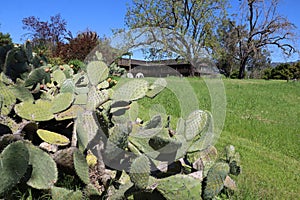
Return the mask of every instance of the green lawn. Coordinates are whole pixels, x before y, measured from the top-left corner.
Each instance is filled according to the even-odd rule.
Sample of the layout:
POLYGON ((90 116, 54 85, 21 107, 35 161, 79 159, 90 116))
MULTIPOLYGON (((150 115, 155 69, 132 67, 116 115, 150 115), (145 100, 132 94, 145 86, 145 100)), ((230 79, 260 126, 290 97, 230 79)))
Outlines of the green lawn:
MULTIPOLYGON (((216 146, 220 151, 226 144, 233 144, 241 154, 243 171, 241 175, 237 178, 238 190, 231 198, 234 199, 300 199, 300 119, 300 82, 273 81, 257 80, 229 80, 225 79, 224 82, 227 102, 226 111, 226 118, 223 130, 216 146)), ((139 116, 144 119, 149 119, 149 114, 148 109, 157 110, 164 110, 167 114, 172 115, 172 127, 176 125, 177 118, 181 116, 183 107, 188 109, 194 106, 192 95, 187 94, 192 90, 185 89, 187 83, 191 86, 195 95, 199 102, 199 108, 205 110, 211 110, 211 99, 206 84, 202 79, 196 78, 188 78, 186 83, 184 79, 168 78, 169 87, 151 101, 147 99, 143 99, 139 101, 140 105, 139 116), (184 91, 182 97, 176 93, 175 89, 184 91), (187 101, 185 101, 183 106, 179 99, 186 97, 187 101)))

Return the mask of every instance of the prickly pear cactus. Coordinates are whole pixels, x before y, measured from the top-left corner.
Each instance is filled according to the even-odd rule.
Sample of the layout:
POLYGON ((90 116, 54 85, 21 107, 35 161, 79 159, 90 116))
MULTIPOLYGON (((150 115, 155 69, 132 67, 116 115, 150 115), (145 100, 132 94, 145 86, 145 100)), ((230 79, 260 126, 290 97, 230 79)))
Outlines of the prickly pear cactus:
POLYGON ((16 103, 16 99, 15 95, 11 91, 7 89, 7 87, 4 83, 0 82, 0 93, 2 97, 1 110, 1 114, 6 115, 8 115, 12 109, 14 104, 16 103))
POLYGON ((73 155, 74 163, 74 167, 76 172, 79 177, 85 184, 89 184, 90 180, 89 179, 89 168, 85 157, 79 150, 75 150, 73 155))
POLYGON ((54 118, 54 116, 52 112, 51 111, 52 105, 50 101, 44 100, 38 100, 34 102, 28 101, 27 101, 17 104, 14 109, 17 114, 18 115, 23 118, 28 120, 35 121, 48 121, 54 118))
POLYGON ((200 181, 192 177, 180 174, 176 175, 161 179, 158 180, 158 185, 156 189, 168 200, 173 200, 174 198, 179 199, 201 199, 202 187, 202 185, 200 181))
POLYGON ((230 169, 228 163, 221 162, 217 162, 209 171, 207 177, 206 186, 204 190, 204 194, 203 195, 205 199, 211 199, 217 195, 222 190, 224 186, 224 182, 226 178, 229 173, 230 169))
POLYGON ((70 142, 70 140, 65 136, 54 132, 41 129, 38 129, 37 132, 38 136, 44 141, 50 144, 52 144, 60 146, 65 146, 69 144, 70 142))
POLYGON ((28 185, 34 188, 39 189, 50 189, 56 182, 58 178, 58 173, 57 169, 56 164, 52 158, 51 159, 50 155, 38 148, 30 144, 26 145, 30 155, 29 160, 30 165, 32 165, 32 171, 30 179, 27 182, 28 185))
POLYGON ((150 163, 148 157, 144 155, 142 155, 138 157, 132 162, 129 175, 131 180, 134 184, 136 188, 141 189, 146 189, 146 188, 148 185, 150 173, 150 163))
POLYGON ((0 155, 0 197, 5 192, 9 190, 17 184, 26 172, 28 167, 29 158, 29 154, 27 149, 23 142, 16 142, 7 146, 0 155))

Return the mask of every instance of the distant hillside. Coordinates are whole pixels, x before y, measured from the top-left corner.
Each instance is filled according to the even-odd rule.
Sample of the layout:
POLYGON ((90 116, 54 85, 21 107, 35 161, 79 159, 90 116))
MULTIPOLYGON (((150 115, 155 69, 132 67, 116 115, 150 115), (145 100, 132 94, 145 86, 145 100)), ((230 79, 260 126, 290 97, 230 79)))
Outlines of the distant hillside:
POLYGON ((291 64, 295 63, 300 62, 300 60, 296 60, 298 61, 286 62, 273 62, 271 63, 271 67, 275 68, 277 65, 285 63, 291 64))

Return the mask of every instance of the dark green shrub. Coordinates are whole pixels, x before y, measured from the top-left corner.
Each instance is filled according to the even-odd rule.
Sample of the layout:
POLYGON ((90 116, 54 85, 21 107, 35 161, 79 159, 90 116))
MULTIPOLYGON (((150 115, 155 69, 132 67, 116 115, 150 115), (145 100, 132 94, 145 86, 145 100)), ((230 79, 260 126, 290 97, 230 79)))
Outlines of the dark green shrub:
POLYGON ((86 67, 85 63, 77 59, 72 59, 74 60, 70 60, 68 63, 68 65, 72 66, 75 74, 76 73, 79 71, 83 71, 87 68, 86 67))

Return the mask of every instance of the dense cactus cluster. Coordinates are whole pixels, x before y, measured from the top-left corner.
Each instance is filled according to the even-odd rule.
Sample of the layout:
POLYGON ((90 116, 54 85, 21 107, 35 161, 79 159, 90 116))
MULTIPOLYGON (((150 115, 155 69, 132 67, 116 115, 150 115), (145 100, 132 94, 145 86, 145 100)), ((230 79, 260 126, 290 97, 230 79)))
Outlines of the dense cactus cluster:
POLYGON ((134 198, 167 199, 212 199, 220 193, 224 188, 235 189, 235 184, 229 175, 237 175, 241 172, 239 155, 232 146, 226 147, 226 158, 219 158, 215 147, 209 145, 209 135, 213 134, 212 119, 211 114, 207 111, 195 110, 186 119, 179 118, 176 130, 170 130, 168 117, 158 114, 154 115, 148 122, 142 123, 138 122, 138 100, 145 97, 153 98, 168 85, 165 79, 157 79, 153 84, 144 79, 132 79, 116 89, 112 88, 107 78, 110 70, 102 60, 101 54, 96 53, 96 59, 88 64, 86 70, 76 74, 69 65, 54 66, 46 65, 32 70, 26 78, 20 74, 19 78, 12 80, 2 72, 0 78, 0 125, 8 128, 2 130, 0 137, 0 197, 7 195, 16 187, 21 185, 45 191, 55 199, 87 199, 97 196, 106 199, 130 199, 134 198), (84 186, 75 191, 57 186, 59 170, 64 170, 75 173, 84 186))

